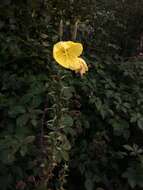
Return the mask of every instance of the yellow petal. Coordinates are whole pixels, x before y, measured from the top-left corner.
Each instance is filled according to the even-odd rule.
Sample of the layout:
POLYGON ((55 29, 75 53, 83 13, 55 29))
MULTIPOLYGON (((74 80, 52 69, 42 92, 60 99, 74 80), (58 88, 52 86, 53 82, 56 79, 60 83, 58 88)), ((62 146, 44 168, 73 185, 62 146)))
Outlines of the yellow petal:
POLYGON ((84 59, 80 58, 78 58, 78 61, 79 59, 82 64, 86 72, 87 70, 88 72, 88 67, 84 59))
POLYGON ((82 77, 84 73, 85 74, 87 70, 88 72, 88 67, 85 61, 81 58, 77 58, 79 63, 80 63, 80 69, 78 69, 77 68, 76 73, 79 72, 82 77))
POLYGON ((53 52, 53 56, 56 61, 62 66, 69 69, 74 70, 80 69, 80 64, 78 60, 77 61, 77 57, 81 54, 83 49, 82 44, 78 43, 76 43, 71 41, 61 42, 63 41, 59 42, 54 45, 53 52))
POLYGON ((69 55, 74 57, 78 57, 82 54, 83 48, 82 44, 80 43, 73 42, 71 41, 66 41, 68 42, 64 42, 64 45, 67 50, 67 51, 69 55))
POLYGON ((57 62, 58 63, 64 67, 67 68, 69 68, 69 66, 67 62, 68 58, 66 54, 65 53, 65 49, 63 45, 63 42, 59 42, 55 44, 53 48, 53 56, 54 58, 57 62))

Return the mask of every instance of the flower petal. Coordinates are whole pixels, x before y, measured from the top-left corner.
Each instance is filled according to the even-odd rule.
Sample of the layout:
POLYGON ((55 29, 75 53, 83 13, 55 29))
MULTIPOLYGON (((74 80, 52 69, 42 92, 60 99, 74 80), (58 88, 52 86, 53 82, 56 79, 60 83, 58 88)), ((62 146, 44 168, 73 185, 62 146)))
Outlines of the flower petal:
POLYGON ((66 54, 65 53, 65 49, 63 45, 64 42, 59 42, 55 44, 53 48, 53 56, 56 61, 61 65, 66 68, 69 68, 69 65, 67 59, 68 61, 68 58, 66 54))
POLYGON ((76 70, 80 70, 81 66, 80 62, 79 62, 78 58, 75 58, 67 60, 70 62, 68 62, 69 66, 70 69, 76 71, 76 70))
POLYGON ((77 59, 82 63, 82 64, 86 72, 87 70, 88 72, 88 67, 84 59, 80 58, 77 59))
POLYGON ((81 58, 77 58, 79 63, 80 63, 80 69, 78 69, 77 68, 76 73, 79 72, 81 76, 84 76, 82 75, 86 73, 87 70, 88 72, 88 67, 85 61, 83 61, 85 60, 81 58))
POLYGON ((77 43, 70 41, 65 42, 66 44, 65 45, 67 46, 67 50, 70 56, 77 57, 78 57, 82 54, 83 48, 82 44, 81 43, 77 43))

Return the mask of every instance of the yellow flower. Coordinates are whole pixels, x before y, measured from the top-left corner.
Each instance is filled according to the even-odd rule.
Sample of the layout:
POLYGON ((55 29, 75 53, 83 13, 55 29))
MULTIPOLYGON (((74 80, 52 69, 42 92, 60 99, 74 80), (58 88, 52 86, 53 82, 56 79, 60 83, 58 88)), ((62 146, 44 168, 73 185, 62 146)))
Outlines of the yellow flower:
POLYGON ((80 69, 79 69, 75 71, 76 73, 79 72, 81 76, 86 73, 87 70, 88 72, 88 67, 85 61, 81 58, 77 58, 79 63, 80 63, 80 69))
POLYGON ((57 62, 58 63, 65 68, 73 70, 76 72, 79 72, 82 76, 88 69, 88 68, 84 60, 78 57, 82 54, 83 48, 82 44, 73 42, 71 41, 62 41, 55 44, 53 50, 53 56, 54 58, 57 62))

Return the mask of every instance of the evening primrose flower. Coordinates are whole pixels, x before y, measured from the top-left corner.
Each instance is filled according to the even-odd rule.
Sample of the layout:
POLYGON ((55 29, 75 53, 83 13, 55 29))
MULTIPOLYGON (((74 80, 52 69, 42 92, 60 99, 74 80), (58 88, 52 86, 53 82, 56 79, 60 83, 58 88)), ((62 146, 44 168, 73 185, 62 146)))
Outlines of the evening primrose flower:
POLYGON ((72 70, 76 72, 77 73, 79 72, 82 76, 87 70, 88 72, 88 68, 86 63, 83 59, 79 57, 82 53, 83 49, 83 47, 81 43, 77 43, 70 41, 62 41, 55 44, 53 50, 53 56, 57 63, 64 67, 64 68, 72 70))

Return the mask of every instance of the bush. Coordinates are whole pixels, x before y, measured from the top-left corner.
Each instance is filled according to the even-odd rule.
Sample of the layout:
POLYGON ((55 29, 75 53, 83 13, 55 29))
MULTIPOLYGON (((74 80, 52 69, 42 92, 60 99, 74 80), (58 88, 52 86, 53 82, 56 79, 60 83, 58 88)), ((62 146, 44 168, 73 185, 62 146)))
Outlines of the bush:
POLYGON ((127 59, 128 56, 137 55, 138 40, 141 34, 142 26, 140 25, 142 16, 142 4, 137 0, 133 2, 136 6, 135 13, 131 18, 130 12, 133 8, 130 1, 118 2, 111 1, 107 4, 103 1, 78 1, 78 4, 74 1, 41 1, 43 0, 17 1, 7 0, 1 2, 0 9, 0 83, 1 88, 0 97, 0 111, 1 115, 0 132, 0 189, 3 190, 26 189, 26 190, 67 189, 78 188, 73 187, 75 183, 73 175, 78 176, 81 180, 80 188, 85 184, 83 188, 91 190, 99 187, 112 190, 116 190, 134 188, 143 186, 143 161, 142 152, 143 108, 142 110, 143 61, 137 58, 127 59), (77 28, 76 36, 77 40, 83 42, 85 51, 84 56, 89 66, 89 71, 87 75, 82 78, 70 71, 65 70, 56 65, 52 56, 52 46, 61 38, 58 29, 62 18, 64 24, 63 39, 70 39, 77 28), (79 19, 81 21, 76 29, 75 22, 79 19), (119 14, 123 9, 122 5, 125 7, 124 14, 119 14), (67 175, 72 173, 68 179, 67 175))
POLYGON ((142 103, 142 90, 143 62, 138 61, 124 62, 115 62, 112 60, 104 60, 104 62, 93 62, 92 65, 91 72, 89 72, 87 80, 82 81, 81 85, 78 81, 77 87, 77 91, 80 97, 81 111, 81 116, 78 122, 78 127, 80 132, 76 140, 71 157, 71 168, 78 169, 85 180, 85 188, 91 190, 101 186, 106 189, 127 189, 129 184, 133 188, 137 185, 142 186, 142 170, 142 129, 143 125, 142 120, 143 120, 142 103), (124 179, 127 178, 128 182, 124 179))

